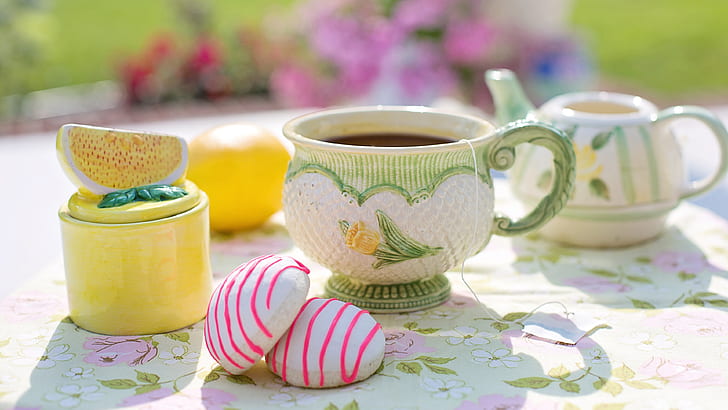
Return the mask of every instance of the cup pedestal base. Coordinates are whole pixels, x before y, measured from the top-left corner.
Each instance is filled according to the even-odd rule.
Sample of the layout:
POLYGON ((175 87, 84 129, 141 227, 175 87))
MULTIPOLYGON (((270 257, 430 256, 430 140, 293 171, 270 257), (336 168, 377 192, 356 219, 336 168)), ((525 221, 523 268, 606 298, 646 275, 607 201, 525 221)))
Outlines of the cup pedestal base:
POLYGON ((416 311, 439 305, 446 301, 450 295, 450 282, 443 274, 436 275, 431 278, 418 281, 400 284, 370 284, 359 282, 341 274, 334 273, 328 280, 325 286, 325 297, 338 299, 355 305, 372 313, 394 313, 416 311))

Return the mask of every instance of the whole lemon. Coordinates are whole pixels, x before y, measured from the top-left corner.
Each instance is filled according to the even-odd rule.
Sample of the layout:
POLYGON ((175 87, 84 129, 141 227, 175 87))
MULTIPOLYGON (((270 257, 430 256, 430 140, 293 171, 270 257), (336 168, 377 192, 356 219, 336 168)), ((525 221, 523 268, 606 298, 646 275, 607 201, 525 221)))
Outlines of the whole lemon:
POLYGON ((251 229, 261 225, 281 208, 283 184, 290 154, 280 139, 262 127, 245 123, 235 123, 216 127, 206 131, 192 139, 189 144, 189 165, 187 177, 207 193, 210 203, 210 226, 212 230, 226 232, 251 229))

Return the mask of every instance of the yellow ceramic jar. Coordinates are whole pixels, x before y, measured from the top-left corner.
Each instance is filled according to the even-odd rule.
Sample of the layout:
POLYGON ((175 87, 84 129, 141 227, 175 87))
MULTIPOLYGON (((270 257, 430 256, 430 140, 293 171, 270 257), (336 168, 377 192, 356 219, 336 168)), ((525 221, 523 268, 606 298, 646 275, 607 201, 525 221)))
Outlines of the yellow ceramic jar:
POLYGON ((193 324, 204 317, 212 286, 212 278, 209 257, 209 208, 207 196, 189 181, 183 186, 189 193, 184 197, 168 201, 149 203, 139 202, 112 209, 94 209, 89 204, 95 201, 77 192, 59 211, 61 225, 70 317, 78 326, 93 332, 112 335, 135 335, 167 332, 193 324), (121 215, 134 215, 134 221, 108 223, 121 215))

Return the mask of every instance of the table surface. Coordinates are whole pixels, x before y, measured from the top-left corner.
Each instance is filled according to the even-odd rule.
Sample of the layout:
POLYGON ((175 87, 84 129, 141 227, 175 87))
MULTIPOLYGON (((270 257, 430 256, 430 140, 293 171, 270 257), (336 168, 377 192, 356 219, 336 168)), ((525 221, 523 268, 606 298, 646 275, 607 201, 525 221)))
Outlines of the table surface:
MULTIPOLYGON (((108 337, 86 332, 68 320, 56 209, 75 190, 62 174, 55 158, 54 135, 0 136, 0 181, 6 193, 22 192, 21 199, 6 199, 2 204, 3 293, 0 303, 0 407, 39 408, 178 407, 191 408, 260 407, 347 408, 446 408, 721 408, 728 394, 728 226, 721 206, 725 185, 693 203, 684 203, 672 213, 667 231, 661 238, 643 245, 611 251, 566 248, 534 238, 494 238, 487 248, 466 262, 464 270, 447 273, 454 289, 452 298, 442 306, 407 314, 375 315, 387 334, 387 351, 381 372, 360 383, 336 389, 316 390, 285 386, 260 363, 242 376, 230 377, 216 365, 202 344, 202 322, 176 332, 145 337, 108 337), (580 317, 594 318, 605 325, 573 346, 554 344, 524 336, 522 329, 526 314, 545 302, 559 301, 580 317), (480 304, 467 288, 464 279, 478 295, 480 304)), ((261 229, 228 237, 213 236, 211 254, 215 278, 218 282, 235 266, 265 252, 291 255, 312 267, 310 296, 319 295, 329 272, 311 261, 291 244, 279 215, 261 229)), ((282 122, 302 111, 279 111, 118 126, 192 136, 215 125, 235 121, 251 121, 278 131, 282 122)), ((502 180, 495 185, 500 210, 515 207, 502 180)), ((701 157, 710 148, 702 142, 687 144, 688 158, 701 157)), ((694 169, 699 175, 715 160, 701 160, 694 169)))

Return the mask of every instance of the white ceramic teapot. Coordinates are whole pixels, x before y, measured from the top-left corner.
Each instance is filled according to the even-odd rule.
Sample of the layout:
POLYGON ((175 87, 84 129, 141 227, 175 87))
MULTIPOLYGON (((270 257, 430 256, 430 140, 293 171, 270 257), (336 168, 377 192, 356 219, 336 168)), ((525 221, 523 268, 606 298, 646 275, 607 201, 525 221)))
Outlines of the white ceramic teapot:
MULTIPOLYGON (((708 109, 692 106, 675 106, 660 111, 654 104, 638 96, 607 92, 579 92, 563 94, 553 98, 537 109, 527 100, 520 85, 510 70, 489 70, 486 74, 486 81, 495 101, 497 119, 501 124, 524 118, 549 123, 565 132, 571 141, 576 155, 576 178, 574 192, 562 212, 539 231, 546 238, 572 245, 591 247, 615 247, 632 245, 658 236, 663 230, 668 213, 682 200, 705 192, 715 186, 725 174, 728 167, 728 134, 723 124, 708 109), (680 146, 670 130, 671 120, 687 117, 703 122, 712 132, 718 143, 720 158, 719 167, 703 180, 692 182, 687 180, 680 146)), ((553 173, 549 153, 535 146, 522 145, 518 149, 516 163, 508 175, 515 195, 528 206, 549 190, 553 173)))

